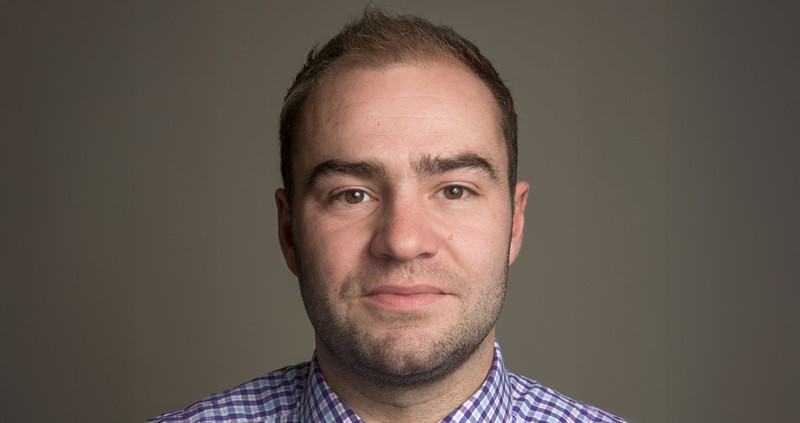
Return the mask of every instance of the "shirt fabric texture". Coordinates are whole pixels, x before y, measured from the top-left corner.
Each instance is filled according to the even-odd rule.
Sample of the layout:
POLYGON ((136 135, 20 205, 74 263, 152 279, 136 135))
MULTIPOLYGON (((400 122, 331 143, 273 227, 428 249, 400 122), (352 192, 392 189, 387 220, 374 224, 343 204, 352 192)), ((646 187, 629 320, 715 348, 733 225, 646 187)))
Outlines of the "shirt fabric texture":
MULTIPOLYGON (((288 423, 313 422, 364 423, 361 419, 341 401, 326 383, 315 359, 311 361, 279 369, 227 391, 210 396, 195 403, 185 409, 169 413, 150 419, 148 423, 244 422, 249 423, 288 423)), ((578 402, 525 377, 506 371, 499 346, 496 342, 492 366, 486 381, 467 401, 440 422, 446 423, 521 422, 564 423, 590 422, 597 423, 626 423, 622 419, 589 405, 578 402)))

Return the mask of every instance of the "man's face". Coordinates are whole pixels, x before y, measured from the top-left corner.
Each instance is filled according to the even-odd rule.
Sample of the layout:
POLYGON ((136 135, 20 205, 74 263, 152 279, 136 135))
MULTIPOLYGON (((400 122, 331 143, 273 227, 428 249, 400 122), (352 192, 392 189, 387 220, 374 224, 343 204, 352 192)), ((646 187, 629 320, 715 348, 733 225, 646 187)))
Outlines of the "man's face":
POLYGON ((282 247, 289 267, 299 278, 303 301, 322 347, 348 366, 376 382, 398 385, 423 383, 450 373, 481 345, 489 342, 504 298, 508 266, 516 258, 521 242, 527 184, 519 183, 516 189, 517 212, 512 219, 506 148, 500 131, 494 99, 483 83, 462 66, 447 63, 417 65, 397 65, 384 69, 352 69, 327 77, 307 107, 303 132, 294 154, 295 190, 290 213, 283 190, 277 192, 282 247))

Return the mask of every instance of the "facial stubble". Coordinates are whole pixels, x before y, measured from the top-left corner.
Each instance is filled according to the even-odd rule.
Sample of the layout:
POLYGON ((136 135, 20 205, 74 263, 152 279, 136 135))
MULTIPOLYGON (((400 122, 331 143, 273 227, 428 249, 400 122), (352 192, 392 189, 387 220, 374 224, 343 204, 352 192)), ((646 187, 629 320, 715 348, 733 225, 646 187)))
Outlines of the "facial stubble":
POLYGON ((382 263, 350 272, 347 276, 341 290, 334 294, 328 294, 326 281, 313 278, 304 265, 303 254, 296 249, 300 289, 306 311, 319 339, 336 358, 354 373, 379 386, 406 387, 422 386, 441 380, 463 365, 486 339, 499 317, 506 291, 508 272, 508 259, 488 276, 492 281, 472 281, 439 264, 422 262, 412 264, 382 263), (432 334, 414 330, 414 325, 424 325, 426 319, 434 318, 423 313, 401 314, 389 313, 373 317, 389 327, 396 327, 403 330, 387 330, 384 335, 378 336, 368 331, 362 323, 337 312, 333 302, 350 300, 371 285, 391 278, 409 274, 418 280, 431 281, 450 290, 460 299, 460 319, 451 326, 432 334))

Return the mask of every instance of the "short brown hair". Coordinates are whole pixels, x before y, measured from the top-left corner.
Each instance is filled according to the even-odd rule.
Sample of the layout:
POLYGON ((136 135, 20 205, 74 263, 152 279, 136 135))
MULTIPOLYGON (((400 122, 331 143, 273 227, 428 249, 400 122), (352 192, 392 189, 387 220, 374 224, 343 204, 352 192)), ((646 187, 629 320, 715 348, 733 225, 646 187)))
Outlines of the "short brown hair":
POLYGON ((499 112, 501 130, 506 142, 509 178, 512 201, 516 182, 517 154, 517 119, 510 92, 489 60, 484 57, 476 46, 449 27, 434 24, 416 16, 389 16, 382 11, 374 8, 367 8, 360 19, 350 23, 320 49, 314 47, 308 54, 306 63, 297 75, 285 98, 280 120, 280 138, 281 172, 285 190, 290 204, 293 193, 293 166, 292 159, 299 131, 302 126, 304 108, 324 77, 336 69, 348 67, 383 67, 400 63, 413 63, 445 59, 454 60, 464 65, 486 84, 496 101, 499 112))

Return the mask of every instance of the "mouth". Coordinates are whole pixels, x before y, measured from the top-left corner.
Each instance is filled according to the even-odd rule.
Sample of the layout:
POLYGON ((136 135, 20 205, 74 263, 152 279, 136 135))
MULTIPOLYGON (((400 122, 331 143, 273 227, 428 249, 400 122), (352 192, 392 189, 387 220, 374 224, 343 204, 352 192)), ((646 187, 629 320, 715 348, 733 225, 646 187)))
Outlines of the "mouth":
POLYGON ((442 300, 448 295, 440 288, 428 285, 404 286, 385 285, 376 287, 369 290, 364 297, 367 301, 380 307, 400 312, 409 312, 418 311, 429 307, 442 300))

